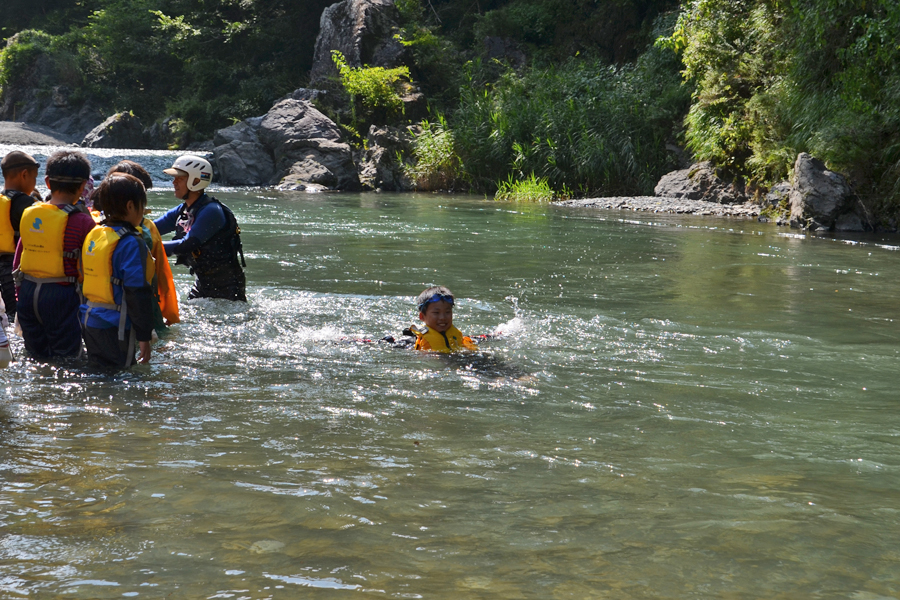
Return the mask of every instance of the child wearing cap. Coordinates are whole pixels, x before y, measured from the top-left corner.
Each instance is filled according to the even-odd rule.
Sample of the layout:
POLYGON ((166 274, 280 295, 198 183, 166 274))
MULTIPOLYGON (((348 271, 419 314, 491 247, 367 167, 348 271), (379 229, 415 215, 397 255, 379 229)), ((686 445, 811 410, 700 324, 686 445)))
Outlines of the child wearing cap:
POLYGON ((19 285, 17 292, 18 304, 17 316, 27 351, 35 358, 74 357, 81 353, 81 329, 78 319, 80 300, 77 286, 80 276, 78 265, 81 247, 85 238, 95 224, 93 218, 84 210, 76 206, 91 173, 91 165, 82 152, 66 150, 53 153, 47 160, 45 181, 50 191, 49 201, 33 204, 23 212, 20 230, 21 235, 13 263, 19 285))
POLYGON ((416 301, 419 312, 419 318, 425 325, 411 325, 410 330, 416 337, 415 350, 448 353, 464 349, 471 350, 476 350, 477 346, 472 339, 464 335, 453 324, 453 316, 454 298, 452 292, 444 286, 434 286, 426 289, 418 296, 416 301))

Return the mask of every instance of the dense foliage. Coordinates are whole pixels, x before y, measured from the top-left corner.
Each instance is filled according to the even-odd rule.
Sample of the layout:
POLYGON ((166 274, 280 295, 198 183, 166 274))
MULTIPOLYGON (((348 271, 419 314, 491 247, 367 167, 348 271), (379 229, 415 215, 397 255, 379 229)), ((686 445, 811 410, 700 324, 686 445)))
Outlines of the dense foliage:
POLYGON ((554 190, 568 189, 578 194, 649 194, 661 175, 678 166, 666 149, 666 143, 674 140, 676 127, 688 105, 690 91, 680 83, 674 54, 663 50, 649 50, 634 65, 610 66, 599 60, 572 59, 559 66, 534 69, 520 75, 510 71, 495 83, 486 85, 471 81, 464 87, 454 126, 459 153, 476 189, 488 191, 497 185, 498 175, 510 172, 522 179, 535 175, 548 181, 554 190))
POLYGON ((797 153, 804 150, 826 161, 833 169, 850 174, 861 197, 882 210, 900 200, 900 50, 900 4, 890 1, 847 2, 843 0, 695 0, 684 9, 674 34, 663 43, 681 52, 685 76, 696 85, 696 94, 685 124, 688 146, 698 159, 710 159, 764 185, 785 177, 797 153))
MULTIPOLYGON (((465 187, 488 193, 525 181, 547 185, 557 194, 629 194, 650 192, 659 175, 676 166, 666 146, 685 145, 696 160, 708 160, 763 187, 787 176, 798 151, 808 151, 851 177, 860 196, 884 212, 900 202, 900 4, 886 0, 686 0, 678 14, 675 0, 395 0, 402 19, 397 34, 415 58, 407 77, 427 95, 433 115, 420 137, 413 176, 425 186, 465 187)), ((198 139, 241 118, 261 114, 278 98, 307 81, 321 11, 334 0, 7 0, 0 14, 0 37, 18 36, 0 54, 0 87, 7 88, 31 76, 30 66, 41 60, 54 81, 110 110, 131 110, 147 122, 170 117, 198 139)), ((354 97, 348 106, 369 112, 355 125, 361 130, 377 118, 404 119, 397 111, 396 83, 380 77, 403 74, 344 69, 344 86, 354 97)))
MULTIPOLYGON (((212 0, 81 0, 77 2, 45 0, 27 4, 18 0, 5 0, 22 4, 14 13, 0 10, 0 27, 7 36, 29 28, 43 31, 41 45, 28 51, 41 51, 57 64, 68 63, 68 69, 56 68, 81 82, 71 87, 113 110, 131 110, 147 122, 173 115, 185 120, 191 129, 205 135, 233 121, 265 112, 274 100, 300 86, 309 72, 319 17, 331 0, 212 0)), ((22 54, 14 45, 0 53, 0 80, 5 84, 31 75, 26 68, 9 69, 7 64, 22 64, 21 57, 7 59, 9 53, 22 54)))

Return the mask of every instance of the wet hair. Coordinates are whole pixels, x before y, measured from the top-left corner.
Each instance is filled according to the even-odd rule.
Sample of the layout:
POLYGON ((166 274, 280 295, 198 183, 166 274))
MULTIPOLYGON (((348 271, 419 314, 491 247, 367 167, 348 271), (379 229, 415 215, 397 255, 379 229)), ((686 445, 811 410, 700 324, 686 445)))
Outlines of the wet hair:
POLYGON ((450 297, 452 305, 453 296, 452 292, 445 286, 432 286, 420 293, 416 300, 416 305, 419 311, 424 313, 431 298, 436 294, 442 296, 450 297))
POLYGON ((79 188, 91 175, 91 164, 85 155, 79 151, 64 150, 53 153, 47 160, 45 172, 48 179, 51 192, 76 193, 79 188))
POLYGON ((152 178, 149 173, 139 164, 133 161, 125 159, 121 161, 109 169, 107 176, 117 172, 130 174, 140 180, 146 190, 152 189, 153 184, 152 178))
POLYGON ((124 220, 127 213, 127 202, 134 202, 142 211, 146 206, 146 191, 141 181, 131 174, 115 172, 105 177, 99 186, 94 201, 94 207, 104 212, 105 222, 119 221, 124 220))

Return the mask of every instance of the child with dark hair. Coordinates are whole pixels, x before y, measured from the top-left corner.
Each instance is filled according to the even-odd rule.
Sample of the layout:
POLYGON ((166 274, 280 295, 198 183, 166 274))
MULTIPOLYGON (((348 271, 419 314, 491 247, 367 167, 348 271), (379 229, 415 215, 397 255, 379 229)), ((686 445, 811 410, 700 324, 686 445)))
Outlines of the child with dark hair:
POLYGON ((13 319, 17 308, 16 291, 12 273, 14 256, 19 237, 21 217, 25 209, 32 205, 36 200, 34 195, 39 164, 31 155, 21 151, 11 151, 0 162, 0 167, 4 180, 3 190, 0 194, 0 291, 9 319, 13 319))
MULTIPOLYGON (((156 307, 154 311, 154 328, 160 336, 168 326, 180 322, 180 316, 176 290, 170 265, 167 258, 160 233, 152 220, 145 217, 140 226, 144 240, 150 250, 155 262, 155 280, 152 285, 156 302, 156 307)), ((153 184, 151 176, 139 163, 125 159, 110 168, 107 175, 115 173, 126 173, 135 177, 141 181, 145 189, 149 190, 153 184)))
POLYGON ((41 358, 78 356, 81 351, 81 331, 78 319, 79 296, 77 286, 79 278, 78 260, 82 244, 89 231, 95 226, 90 215, 76 205, 91 174, 91 165, 82 152, 66 150, 53 153, 47 160, 45 182, 51 192, 47 201, 34 204, 23 211, 20 228, 20 238, 13 263, 19 285, 17 292, 18 299, 17 314, 26 349, 32 356, 41 358))
POLYGON ((134 361, 136 344, 139 349, 139 360, 143 363, 149 362, 151 354, 150 342, 153 326, 153 298, 151 284, 154 272, 153 261, 142 238, 140 229, 146 205, 146 192, 140 180, 131 175, 123 173, 111 173, 100 183, 98 197, 104 212, 104 221, 87 235, 82 250, 82 261, 84 273, 83 293, 86 301, 80 308, 84 340, 90 364, 106 367, 129 367, 134 361))
POLYGON ((449 353, 464 349, 476 350, 477 346, 472 339, 462 334, 453 324, 453 314, 454 298, 452 292, 444 286, 434 286, 426 289, 418 297, 416 301, 419 313, 419 319, 424 322, 424 326, 413 325, 409 329, 416 337, 415 350, 449 353))

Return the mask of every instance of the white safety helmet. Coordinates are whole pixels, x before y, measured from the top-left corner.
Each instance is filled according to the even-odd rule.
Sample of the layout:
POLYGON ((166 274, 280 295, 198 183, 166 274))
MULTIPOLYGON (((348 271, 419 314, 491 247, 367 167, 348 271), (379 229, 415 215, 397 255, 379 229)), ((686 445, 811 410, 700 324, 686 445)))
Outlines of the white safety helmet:
POLYGON ((176 159, 171 167, 162 172, 172 176, 187 175, 187 187, 189 191, 199 191, 205 189, 211 182, 213 172, 211 164, 205 159, 201 157, 193 155, 183 155, 176 159))

